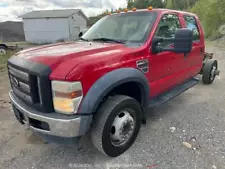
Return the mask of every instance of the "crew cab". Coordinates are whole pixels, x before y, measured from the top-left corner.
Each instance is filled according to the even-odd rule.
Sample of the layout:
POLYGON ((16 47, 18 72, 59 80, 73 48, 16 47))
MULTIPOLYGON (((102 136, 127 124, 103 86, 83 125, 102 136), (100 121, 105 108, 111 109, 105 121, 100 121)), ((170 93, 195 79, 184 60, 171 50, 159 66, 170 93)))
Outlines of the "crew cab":
POLYGON ((119 156, 129 148, 135 140, 142 124, 146 123, 146 113, 152 112, 149 108, 160 105, 197 84, 200 80, 195 76, 202 73, 202 79, 205 84, 211 84, 219 73, 217 61, 206 53, 203 29, 197 16, 191 13, 166 9, 156 9, 148 8, 148 9, 119 12, 105 16, 96 23, 75 42, 66 42, 40 46, 23 50, 17 53, 8 60, 8 72, 12 90, 9 93, 15 116, 21 124, 24 124, 47 140, 60 140, 64 142, 70 140, 77 141, 83 136, 90 132, 91 139, 96 148, 108 156, 113 157, 119 156))

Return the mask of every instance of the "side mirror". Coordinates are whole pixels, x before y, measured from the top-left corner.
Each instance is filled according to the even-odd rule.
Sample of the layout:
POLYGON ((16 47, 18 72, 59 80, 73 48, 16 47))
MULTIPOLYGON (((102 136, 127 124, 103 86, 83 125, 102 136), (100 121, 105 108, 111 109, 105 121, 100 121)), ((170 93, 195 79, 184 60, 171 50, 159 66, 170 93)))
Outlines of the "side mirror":
POLYGON ((154 37, 152 43, 152 53, 157 53, 165 51, 169 51, 177 53, 182 53, 186 54, 191 52, 192 48, 193 38, 193 31, 189 29, 185 28, 181 28, 183 29, 179 29, 175 34, 175 38, 168 39, 166 38, 154 37), (161 42, 173 42, 174 44, 174 48, 163 48, 158 45, 159 43, 163 43, 161 42))
POLYGON ((83 32, 80 32, 78 36, 79 36, 79 39, 83 34, 83 32))
POLYGON ((84 33, 87 32, 88 28, 86 29, 84 29, 84 30, 80 32, 78 36, 79 36, 80 39, 81 35, 82 37, 84 33))
POLYGON ((176 53, 190 53, 192 49, 193 39, 193 31, 189 29, 185 28, 186 29, 181 29, 176 32, 175 37, 174 45, 174 49, 176 53))

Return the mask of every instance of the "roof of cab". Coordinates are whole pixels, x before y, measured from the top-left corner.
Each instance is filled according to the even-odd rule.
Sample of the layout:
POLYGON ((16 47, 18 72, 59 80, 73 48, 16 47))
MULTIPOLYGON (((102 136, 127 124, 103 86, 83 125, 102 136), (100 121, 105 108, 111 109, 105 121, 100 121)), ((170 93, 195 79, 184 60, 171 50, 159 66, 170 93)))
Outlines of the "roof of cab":
MULTIPOLYGON (((159 13, 173 12, 184 14, 194 15, 196 14, 188 12, 184 11, 176 10, 161 8, 158 8, 154 9, 153 7, 152 11, 161 12, 159 13)), ((145 9, 143 10, 150 11, 152 10, 145 9)))
MULTIPOLYGON (((152 12, 150 11, 161 13, 161 14, 171 12, 183 14, 194 15, 195 17, 195 14, 193 13, 188 12, 184 11, 175 10, 163 8, 153 8, 152 10, 146 9, 136 9, 135 11, 129 10, 127 11, 130 12, 136 12, 145 11, 148 12, 146 11, 152 12)), ((120 13, 128 13, 126 12, 120 11, 122 12, 120 13)))

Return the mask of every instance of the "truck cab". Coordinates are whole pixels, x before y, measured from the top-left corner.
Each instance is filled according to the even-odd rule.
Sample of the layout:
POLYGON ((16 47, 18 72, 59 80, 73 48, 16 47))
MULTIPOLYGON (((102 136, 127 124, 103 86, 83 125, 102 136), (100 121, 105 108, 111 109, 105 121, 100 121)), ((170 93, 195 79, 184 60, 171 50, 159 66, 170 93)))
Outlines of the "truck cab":
POLYGON ((198 79, 193 78, 198 74, 203 74, 203 83, 210 84, 219 73, 216 59, 205 62, 205 48, 203 31, 197 16, 187 12, 164 9, 154 9, 150 8, 143 10, 131 10, 108 15, 101 19, 82 35, 79 41, 45 45, 20 51, 8 60, 8 67, 9 77, 12 89, 9 94, 15 115, 19 122, 26 125, 36 133, 49 140, 61 140, 65 143, 69 140, 78 140, 89 131, 92 141, 96 148, 106 155, 113 157, 119 156, 131 146, 137 137, 142 123, 146 121, 145 114, 150 112, 149 108, 161 104, 198 83, 198 79))

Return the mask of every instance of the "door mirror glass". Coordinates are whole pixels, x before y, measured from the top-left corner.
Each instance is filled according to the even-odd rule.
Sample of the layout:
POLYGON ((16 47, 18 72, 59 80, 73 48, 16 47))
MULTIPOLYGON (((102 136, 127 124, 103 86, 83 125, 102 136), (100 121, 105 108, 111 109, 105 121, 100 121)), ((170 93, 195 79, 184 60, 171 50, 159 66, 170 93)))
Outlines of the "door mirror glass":
POLYGON ((179 53, 190 53, 192 49, 193 37, 193 31, 189 29, 183 28, 185 29, 181 29, 177 31, 175 35, 174 46, 174 52, 179 53))

